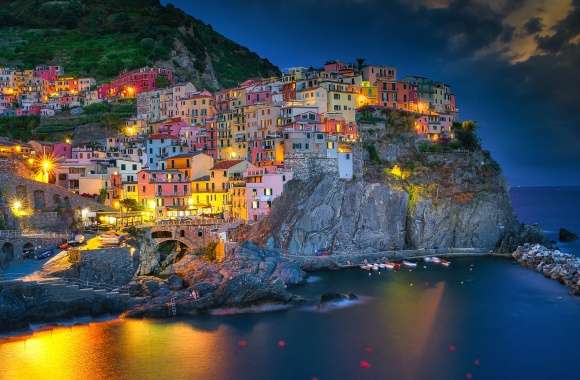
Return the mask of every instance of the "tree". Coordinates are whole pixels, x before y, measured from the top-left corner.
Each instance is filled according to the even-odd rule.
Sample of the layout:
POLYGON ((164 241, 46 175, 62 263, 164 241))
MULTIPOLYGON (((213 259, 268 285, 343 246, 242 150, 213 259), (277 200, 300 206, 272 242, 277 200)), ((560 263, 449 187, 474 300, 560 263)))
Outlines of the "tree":
POLYGON ((129 211, 140 211, 142 210, 142 206, 134 199, 124 199, 120 201, 121 206, 129 211))
POLYGON ((170 84, 170 82, 166 76, 160 76, 162 75, 158 76, 157 77, 155 81, 155 87, 159 89, 160 88, 165 88, 169 86, 170 84))
POLYGON ((469 120, 462 123, 453 123, 453 132, 457 140, 462 146, 465 149, 473 151, 481 148, 479 137, 476 134, 477 124, 473 121, 469 120))
POLYGON ((97 201, 100 203, 104 203, 107 198, 107 190, 103 188, 104 189, 101 189, 97 198, 97 201))

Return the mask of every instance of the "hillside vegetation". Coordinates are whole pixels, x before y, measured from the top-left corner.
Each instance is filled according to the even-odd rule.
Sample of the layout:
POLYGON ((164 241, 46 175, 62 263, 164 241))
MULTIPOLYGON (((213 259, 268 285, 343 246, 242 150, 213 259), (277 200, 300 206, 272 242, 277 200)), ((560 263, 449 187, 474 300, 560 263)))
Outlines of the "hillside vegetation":
POLYGON ((171 5, 163 6, 156 0, 64 0, 58 1, 36 0, 7 0, 0 6, 0 65, 15 65, 22 68, 29 68, 39 64, 61 64, 71 75, 96 77, 100 82, 110 79, 123 70, 158 64, 173 68, 178 80, 190 80, 199 86, 212 89, 231 86, 251 77, 265 77, 278 74, 279 70, 267 60, 214 31, 211 26, 203 23, 171 5))

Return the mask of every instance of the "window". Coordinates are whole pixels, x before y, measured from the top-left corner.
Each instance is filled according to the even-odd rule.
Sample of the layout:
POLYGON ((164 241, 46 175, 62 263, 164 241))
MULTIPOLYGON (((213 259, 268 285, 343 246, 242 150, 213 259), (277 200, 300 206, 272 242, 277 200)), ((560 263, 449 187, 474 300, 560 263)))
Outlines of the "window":
POLYGON ((137 169, 137 164, 133 164, 132 166, 132 170, 136 171, 137 169))
POLYGON ((327 144, 327 149, 332 149, 330 150, 334 149, 334 142, 330 141, 328 141, 327 144))
POLYGON ((125 164, 121 164, 121 170, 124 170, 122 171, 126 170, 126 165, 125 164))
POLYGON ((271 188, 265 188, 264 191, 264 195, 271 196, 273 192, 273 189, 271 188))
POLYGON ((259 207, 259 201, 255 200, 252 203, 252 208, 254 209, 258 209, 259 207))
POLYGON ((340 100, 340 94, 336 93, 335 93, 333 97, 335 100, 340 100))

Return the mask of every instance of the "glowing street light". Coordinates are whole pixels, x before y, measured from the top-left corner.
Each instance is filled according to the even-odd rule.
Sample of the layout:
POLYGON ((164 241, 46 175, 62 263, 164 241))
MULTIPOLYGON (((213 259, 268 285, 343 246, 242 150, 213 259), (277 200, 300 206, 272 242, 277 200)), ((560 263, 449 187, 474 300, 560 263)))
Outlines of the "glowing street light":
POLYGON ((12 208, 16 211, 18 211, 22 209, 22 202, 18 200, 15 200, 12 205, 12 208))

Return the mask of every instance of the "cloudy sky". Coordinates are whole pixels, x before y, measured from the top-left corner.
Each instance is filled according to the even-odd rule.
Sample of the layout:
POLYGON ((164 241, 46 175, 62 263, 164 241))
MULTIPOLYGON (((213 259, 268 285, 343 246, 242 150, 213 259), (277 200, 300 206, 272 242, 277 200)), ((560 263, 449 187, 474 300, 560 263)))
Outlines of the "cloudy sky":
POLYGON ((505 175, 513 186, 538 185, 580 185, 580 0, 277 0, 171 0, 173 4, 214 27, 217 31, 255 51, 283 69, 294 66, 317 66, 329 59, 353 60, 363 56, 368 63, 397 65, 401 76, 413 74, 428 76, 451 84, 457 96, 462 118, 476 120, 485 146, 503 166, 505 175))

